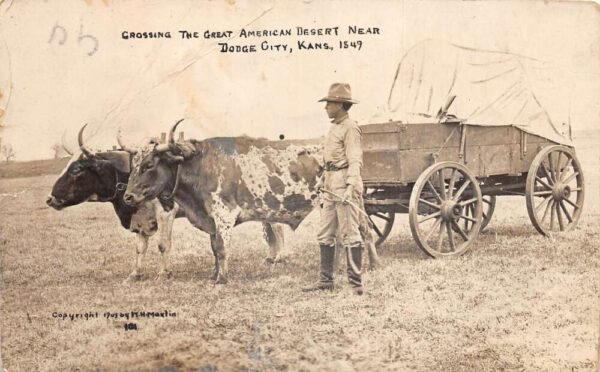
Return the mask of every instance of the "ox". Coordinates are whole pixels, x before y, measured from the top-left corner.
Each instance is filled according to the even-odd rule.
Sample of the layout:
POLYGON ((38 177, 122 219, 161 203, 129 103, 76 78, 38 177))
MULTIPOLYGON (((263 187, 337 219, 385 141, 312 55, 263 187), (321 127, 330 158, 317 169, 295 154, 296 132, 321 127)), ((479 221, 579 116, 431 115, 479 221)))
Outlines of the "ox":
MULTIPOLYGON (((87 202, 108 202, 112 204, 122 226, 136 233, 138 240, 134 270, 125 281, 141 280, 143 272, 143 264, 148 245, 149 237, 153 235, 158 231, 158 248, 161 253, 161 267, 157 278, 167 278, 172 276, 169 259, 172 243, 171 235, 174 218, 184 217, 185 215, 176 204, 168 200, 152 200, 133 207, 124 202, 123 197, 130 173, 130 158, 136 151, 128 148, 122 144, 121 138, 117 135, 117 141, 121 147, 122 151, 94 152, 83 145, 83 137, 84 125, 77 136, 82 154, 69 163, 61 176, 57 179, 47 200, 47 204, 57 210, 87 202)), ((283 232, 281 226, 272 226, 265 223, 264 228, 265 237, 270 247, 270 254, 266 261, 274 263, 278 261, 280 252, 283 245, 283 232)))
MULTIPOLYGON (((294 230, 318 203, 318 195, 315 186, 318 178, 323 171, 321 151, 323 146, 315 140, 295 141, 271 141, 247 137, 215 138, 204 140, 174 141, 174 133, 182 118, 170 130, 168 143, 156 145, 135 158, 124 200, 131 205, 139 205, 155 198, 171 198, 185 210, 185 214, 192 225, 210 234, 215 263, 216 283, 227 283, 227 250, 233 226, 248 221, 258 221, 287 224, 294 230)), ((378 261, 368 227, 362 229, 363 236, 367 242, 372 264, 378 261)))

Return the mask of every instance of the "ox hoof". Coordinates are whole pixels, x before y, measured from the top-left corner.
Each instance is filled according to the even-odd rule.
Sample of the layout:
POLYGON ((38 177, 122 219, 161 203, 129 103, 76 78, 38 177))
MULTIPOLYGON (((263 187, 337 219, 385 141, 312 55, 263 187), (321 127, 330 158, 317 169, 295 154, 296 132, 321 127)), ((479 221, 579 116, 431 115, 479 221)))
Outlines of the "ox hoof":
POLYGON ((221 275, 216 279, 215 284, 226 284, 228 283, 228 279, 224 276, 221 275))
POLYGON ((280 257, 279 256, 274 258, 272 257, 267 257, 265 260, 265 264, 275 266, 273 265, 281 264, 287 262, 286 258, 280 257))
POLYGON ((165 280, 170 279, 174 276, 173 275, 172 271, 160 271, 157 276, 155 280, 157 281, 161 281, 165 280))
POLYGON ((143 274, 133 273, 131 273, 123 282, 123 284, 125 284, 142 281, 143 279, 143 274))
POLYGON ((382 265, 380 261, 371 261, 368 267, 368 271, 374 271, 379 269, 383 266, 382 265))

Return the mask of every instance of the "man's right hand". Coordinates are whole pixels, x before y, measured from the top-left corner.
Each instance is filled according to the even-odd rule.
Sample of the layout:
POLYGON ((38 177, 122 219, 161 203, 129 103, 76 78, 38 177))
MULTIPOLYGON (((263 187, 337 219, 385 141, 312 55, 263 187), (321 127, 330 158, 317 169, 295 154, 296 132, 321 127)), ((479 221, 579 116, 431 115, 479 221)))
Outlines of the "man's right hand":
POLYGON ((315 185, 315 189, 317 192, 321 192, 321 190, 324 186, 323 177, 320 177, 317 181, 315 185))

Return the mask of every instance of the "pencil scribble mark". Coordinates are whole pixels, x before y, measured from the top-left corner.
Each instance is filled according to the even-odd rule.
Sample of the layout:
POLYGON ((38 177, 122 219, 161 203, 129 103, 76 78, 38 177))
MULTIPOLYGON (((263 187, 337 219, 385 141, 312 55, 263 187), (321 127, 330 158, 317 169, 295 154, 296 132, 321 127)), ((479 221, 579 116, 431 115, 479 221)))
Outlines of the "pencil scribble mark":
POLYGON ((62 39, 58 41, 59 45, 64 45, 67 39, 67 32, 65 28, 61 26, 59 26, 57 22, 51 32, 50 38, 47 43, 52 43, 56 34, 57 30, 62 32, 62 39))
POLYGON ((85 40, 87 39, 92 41, 93 43, 94 41, 94 46, 92 50, 86 54, 89 56, 91 56, 97 52, 99 43, 98 39, 96 37, 89 34, 83 34, 83 26, 81 23, 79 32, 78 43, 80 44, 85 40))

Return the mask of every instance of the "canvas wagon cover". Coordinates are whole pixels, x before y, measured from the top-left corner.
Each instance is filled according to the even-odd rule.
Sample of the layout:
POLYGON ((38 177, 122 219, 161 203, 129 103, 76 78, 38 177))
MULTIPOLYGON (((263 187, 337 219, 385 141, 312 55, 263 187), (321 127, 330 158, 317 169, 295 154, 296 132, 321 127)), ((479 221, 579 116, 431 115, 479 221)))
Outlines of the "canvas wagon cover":
POLYGON ((387 108, 393 120, 400 120, 406 123, 422 123, 435 121, 437 113, 451 95, 457 96, 447 112, 467 124, 491 126, 496 125, 514 125, 526 131, 563 144, 571 145, 569 109, 571 85, 567 75, 545 62, 532 58, 505 52, 478 50, 435 40, 427 40, 416 45, 405 54, 398 66, 389 96, 387 108))

